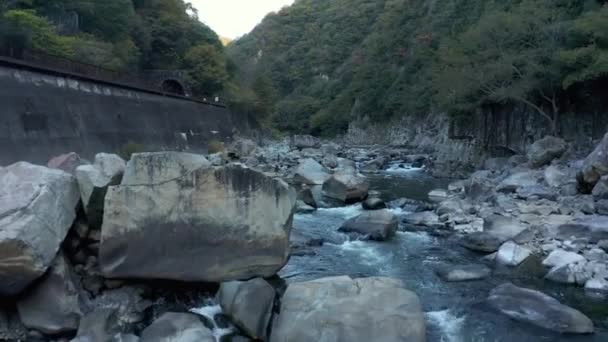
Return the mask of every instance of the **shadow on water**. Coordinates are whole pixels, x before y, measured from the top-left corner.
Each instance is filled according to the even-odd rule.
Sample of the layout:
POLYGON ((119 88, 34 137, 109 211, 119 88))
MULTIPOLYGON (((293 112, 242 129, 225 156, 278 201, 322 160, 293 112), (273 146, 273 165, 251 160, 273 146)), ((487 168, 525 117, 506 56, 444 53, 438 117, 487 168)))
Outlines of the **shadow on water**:
MULTIPOLYGON (((296 215, 294 222, 294 232, 307 238, 323 239, 327 242, 322 246, 314 249, 315 255, 292 257, 280 275, 289 282, 301 281, 336 275, 349 275, 353 277, 386 276, 401 279, 407 287, 419 295, 426 315, 428 326, 428 340, 449 342, 464 341, 494 342, 503 341, 531 342, 536 341, 608 341, 608 302, 604 299, 594 299, 585 295, 583 290, 570 286, 561 286, 543 281, 540 261, 532 259, 515 269, 497 269, 491 278, 480 281, 457 283, 445 283, 435 273, 435 269, 447 265, 479 263, 482 255, 471 252, 459 246, 454 238, 438 238, 422 232, 399 232, 393 240, 386 242, 348 241, 347 237, 336 230, 346 219, 358 215, 362 210, 360 204, 341 208, 321 209, 312 214, 296 215), (597 331, 594 335, 580 336, 560 335, 512 320, 491 310, 485 305, 484 300, 492 288, 509 280, 517 285, 541 290, 582 311, 593 319, 597 331)), ((398 174, 374 174, 369 177, 372 189, 380 191, 385 201, 403 197, 420 200, 425 200, 429 190, 446 186, 449 181, 435 179, 420 171, 411 171, 398 174)), ((402 210, 395 210, 395 214, 403 214, 402 210)))

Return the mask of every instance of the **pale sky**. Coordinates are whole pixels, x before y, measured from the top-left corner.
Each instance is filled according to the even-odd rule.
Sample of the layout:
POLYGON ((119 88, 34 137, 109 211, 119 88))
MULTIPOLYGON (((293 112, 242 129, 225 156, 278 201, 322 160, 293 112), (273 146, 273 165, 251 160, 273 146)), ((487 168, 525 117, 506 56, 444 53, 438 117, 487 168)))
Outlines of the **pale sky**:
POLYGON ((198 10, 200 19, 214 30, 218 35, 233 39, 241 36, 249 32, 270 12, 278 11, 284 6, 292 4, 294 0, 189 0, 198 10))

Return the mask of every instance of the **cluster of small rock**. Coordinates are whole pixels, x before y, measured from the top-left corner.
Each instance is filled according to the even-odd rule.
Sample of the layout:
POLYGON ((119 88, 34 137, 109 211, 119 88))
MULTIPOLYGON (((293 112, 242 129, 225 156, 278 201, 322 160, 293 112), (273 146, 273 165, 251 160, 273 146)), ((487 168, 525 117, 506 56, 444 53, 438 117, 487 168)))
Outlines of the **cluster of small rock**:
POLYGON ((434 210, 415 213, 405 218, 406 223, 414 227, 423 227, 439 234, 462 234, 461 244, 470 249, 489 254, 484 260, 491 260, 499 264, 515 267, 534 254, 543 259, 542 264, 547 268, 546 279, 561 283, 576 284, 592 291, 608 291, 608 217, 605 209, 608 198, 608 158, 608 134, 592 153, 583 159, 573 160, 568 154, 568 146, 562 139, 547 137, 534 143, 526 156, 517 155, 509 158, 493 158, 486 161, 483 170, 476 171, 467 180, 454 182, 445 190, 434 190, 428 197, 437 203, 434 210))

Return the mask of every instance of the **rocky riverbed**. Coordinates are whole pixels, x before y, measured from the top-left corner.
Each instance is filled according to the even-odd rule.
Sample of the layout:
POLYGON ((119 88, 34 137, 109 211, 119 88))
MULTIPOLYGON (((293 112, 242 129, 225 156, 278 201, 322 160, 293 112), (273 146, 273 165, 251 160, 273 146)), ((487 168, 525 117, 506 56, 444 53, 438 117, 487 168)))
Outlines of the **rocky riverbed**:
POLYGON ((548 137, 532 145, 527 156, 487 159, 482 168, 465 180, 435 179, 427 173, 433 169, 433 157, 410 148, 379 146, 353 147, 322 141, 306 135, 259 145, 248 139, 238 139, 220 153, 206 155, 172 152, 134 154, 127 162, 113 154, 100 154, 90 163, 73 153, 53 158, 46 167, 22 162, 0 168, 0 339, 38 341, 317 341, 447 341, 546 340, 599 341, 608 338, 605 302, 608 289, 608 193, 608 136, 587 156, 576 156, 562 139, 548 137))

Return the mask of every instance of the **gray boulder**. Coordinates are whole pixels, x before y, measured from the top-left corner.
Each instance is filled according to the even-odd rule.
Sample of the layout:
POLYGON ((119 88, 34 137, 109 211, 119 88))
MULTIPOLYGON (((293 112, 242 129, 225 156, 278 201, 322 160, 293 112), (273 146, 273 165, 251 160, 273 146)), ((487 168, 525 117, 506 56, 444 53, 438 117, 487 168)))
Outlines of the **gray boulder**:
POLYGON ((569 171, 563 167, 556 165, 550 165, 545 169, 544 174, 544 178, 546 182, 550 187, 559 188, 569 183, 576 183, 575 175, 569 173, 569 171))
POLYGON ((466 265, 462 266, 455 266, 445 267, 438 270, 437 273, 444 281, 451 282, 457 282, 466 281, 479 280, 487 278, 491 275, 491 269, 483 265, 466 265))
POLYGON ((527 258, 531 255, 531 251, 511 241, 508 241, 501 246, 498 251, 496 257, 496 263, 507 266, 517 266, 523 262, 527 258))
POLYGON ((516 192, 519 188, 526 187, 536 186, 542 176, 538 171, 522 171, 511 175, 502 181, 497 187, 497 191, 507 193, 511 193, 516 192))
POLYGON ((204 158, 176 152, 134 154, 129 162, 121 185, 110 187, 106 196, 102 233, 99 253, 101 270, 107 278, 143 278, 217 282, 270 276, 276 273, 287 260, 292 217, 296 200, 295 191, 282 181, 238 165, 231 165, 216 168, 210 167, 204 158))
POLYGON ((550 163, 552 160, 560 158, 567 150, 567 143, 563 139, 550 136, 547 136, 535 142, 529 148, 527 155, 531 165, 534 167, 539 167, 550 163))
POLYGON ((498 215, 494 215, 484 219, 484 231, 490 234, 495 236, 504 242, 505 241, 513 239, 529 227, 515 218, 507 217, 498 215))
POLYGON ((583 256, 577 253, 571 252, 566 251, 561 249, 556 249, 549 254, 543 261, 542 264, 547 267, 556 268, 570 264, 580 262, 586 260, 583 256))
POLYGON ((492 253, 497 251, 505 240, 501 238, 486 232, 476 232, 464 236, 460 241, 460 244, 464 247, 471 250, 481 252, 488 253, 492 253))
POLYGON ((176 313, 170 312, 164 314, 156 320, 142 332, 140 342, 215 342, 215 338, 212 331, 206 327, 196 315, 187 313, 176 313))
POLYGON ((593 274, 586 266, 587 262, 583 261, 576 263, 571 263, 559 266, 553 267, 547 274, 545 278, 552 281, 565 284, 578 284, 582 286, 590 279, 592 278, 593 274))
POLYGON ((359 202, 365 199, 368 195, 369 185, 365 178, 352 174, 342 173, 335 174, 323 183, 323 192, 324 196, 349 204, 359 202))
POLYGON ((377 210, 384 209, 387 207, 385 202, 379 198, 377 197, 368 197, 362 204, 363 209, 368 210, 377 210))
POLYGON ((495 180, 491 171, 484 170, 480 170, 475 172, 464 182, 465 192, 470 198, 482 201, 490 199, 493 195, 495 188, 496 190, 497 183, 495 180))
POLYGON ((399 280, 377 277, 354 279, 345 276, 319 279, 301 283, 294 283, 289 285, 282 299, 281 311, 274 323, 270 341, 277 342, 306 341, 322 341, 347 342, 364 341, 387 342, 400 341, 417 342, 426 340, 425 321, 419 299, 414 293, 403 288, 402 284, 399 280))
POLYGON ((562 304, 554 298, 535 290, 521 288, 509 283, 498 286, 492 290, 487 300, 490 306, 513 319, 529 323, 543 328, 561 333, 586 334, 593 333, 594 329, 592 321, 579 311, 562 304))
POLYGON ((608 176, 602 176, 592 189, 592 195, 597 199, 608 199, 608 176))
POLYGON ((584 187, 592 188, 599 181, 601 177, 608 174, 608 133, 607 133, 592 153, 585 158, 578 176, 579 183, 584 187))
POLYGON ((119 342, 113 337, 119 333, 119 317, 117 317, 116 310, 108 308, 97 308, 97 309, 83 316, 80 321, 77 336, 70 342, 119 342))
POLYGON ((267 340, 266 332, 269 325, 275 297, 275 291, 271 285, 262 278, 257 278, 245 282, 235 281, 222 283, 218 292, 218 301, 224 313, 230 317, 248 336, 258 340, 267 340))
POLYGON ((429 192, 428 197, 431 202, 438 203, 442 202, 448 199, 448 194, 447 190, 443 189, 436 189, 429 192))
POLYGON ((0 273, 2 277, 0 284, 0 295, 16 295, 37 278, 43 275, 54 259, 76 216, 76 207, 80 199, 77 182, 74 177, 64 171, 33 165, 23 161, 0 169, 0 273))
POLYGON ((294 182, 302 184, 311 185, 321 185, 327 180, 331 177, 328 171, 320 164, 312 158, 307 158, 300 162, 300 163, 296 169, 294 177, 294 182))
POLYGON ((387 240, 394 236, 398 227, 398 220, 396 216, 387 209, 381 210, 367 211, 356 217, 350 219, 343 223, 339 230, 339 231, 348 233, 353 232, 365 235, 369 237, 372 240, 382 241, 387 240))
POLYGON ((74 276, 68 262, 61 252, 57 257, 45 276, 37 283, 18 301, 17 306, 21 320, 26 327, 40 331, 46 334, 56 334, 74 331, 78 329, 80 318, 82 314, 82 299, 80 296, 81 291, 78 280, 74 276))
POLYGON ((78 181, 83 207, 88 219, 90 226, 97 229, 101 227, 103 216, 105 195, 109 186, 119 184, 125 170, 126 164, 119 156, 110 154, 97 154, 95 160, 95 164, 91 165, 83 165, 78 167, 74 173, 78 181))

